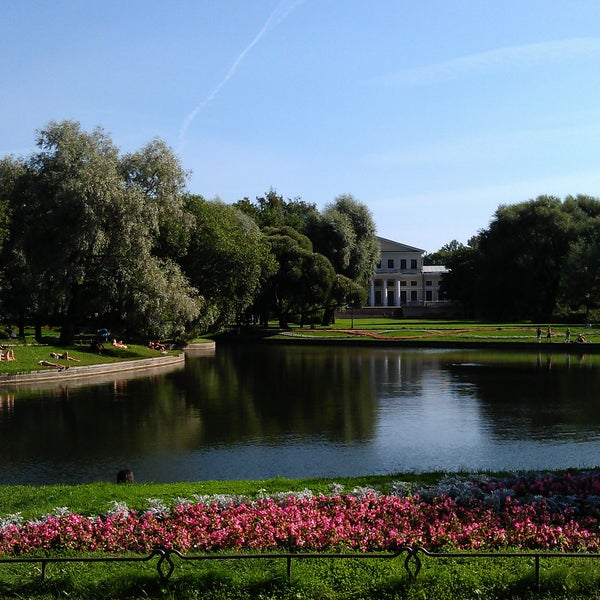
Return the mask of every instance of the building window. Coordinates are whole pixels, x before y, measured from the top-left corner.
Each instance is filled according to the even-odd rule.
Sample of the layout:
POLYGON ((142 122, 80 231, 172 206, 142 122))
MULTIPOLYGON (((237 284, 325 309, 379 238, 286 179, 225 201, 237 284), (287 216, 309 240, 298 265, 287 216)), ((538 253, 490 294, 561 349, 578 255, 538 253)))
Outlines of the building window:
POLYGON ((378 260, 377 265, 377 267, 375 268, 380 269, 381 267, 381 260, 378 260))
POLYGON ((417 302, 417 291, 415 290, 413 291, 411 291, 411 302, 417 302))
POLYGON ((433 299, 432 290, 426 290, 426 301, 432 301, 433 299))
POLYGON ((406 291, 402 291, 401 290, 400 295, 401 304, 406 304, 407 302, 407 293, 406 291))
POLYGON ((406 285, 406 281, 400 281, 400 285, 401 287, 405 287, 406 285))
POLYGON ((411 269, 417 269, 417 259, 411 259, 411 269))
POLYGON ((407 264, 406 259, 401 259, 400 262, 400 267, 401 269, 405 269, 407 268, 407 264))
POLYGON ((394 268, 394 259, 388 259, 388 268, 394 268))
POLYGON ((416 287, 417 285, 417 281, 412 281, 410 282, 411 286, 412 287, 416 287))
POLYGON ((432 281, 428 280, 426 282, 426 286, 432 286, 432 281))

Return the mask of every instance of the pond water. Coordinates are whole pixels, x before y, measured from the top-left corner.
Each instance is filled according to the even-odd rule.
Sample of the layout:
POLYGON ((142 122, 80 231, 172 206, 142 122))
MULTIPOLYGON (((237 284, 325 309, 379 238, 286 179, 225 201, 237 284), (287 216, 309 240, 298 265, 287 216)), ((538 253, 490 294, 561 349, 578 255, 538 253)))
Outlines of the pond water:
POLYGON ((159 482, 286 477, 328 477, 437 470, 507 470, 591 467, 600 464, 600 356, 465 350, 411 350, 387 347, 346 347, 223 345, 212 354, 187 353, 185 366, 159 370, 128 378, 114 376, 91 382, 67 380, 61 385, 0 390, 0 484, 78 483, 101 480, 114 481, 119 468, 132 468, 137 481, 159 482))

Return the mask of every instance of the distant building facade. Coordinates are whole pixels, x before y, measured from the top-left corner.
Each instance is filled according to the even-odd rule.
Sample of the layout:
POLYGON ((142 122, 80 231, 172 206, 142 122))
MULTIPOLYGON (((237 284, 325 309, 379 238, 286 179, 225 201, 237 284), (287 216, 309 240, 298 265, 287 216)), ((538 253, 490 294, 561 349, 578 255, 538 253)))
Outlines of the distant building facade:
POLYGON ((440 290, 440 284, 443 274, 449 272, 445 266, 424 266, 423 261, 424 250, 383 238, 378 237, 380 248, 380 258, 374 276, 370 282, 368 301, 368 308, 394 308, 402 311, 403 316, 423 314, 424 309, 434 310, 446 306, 448 301, 440 290))

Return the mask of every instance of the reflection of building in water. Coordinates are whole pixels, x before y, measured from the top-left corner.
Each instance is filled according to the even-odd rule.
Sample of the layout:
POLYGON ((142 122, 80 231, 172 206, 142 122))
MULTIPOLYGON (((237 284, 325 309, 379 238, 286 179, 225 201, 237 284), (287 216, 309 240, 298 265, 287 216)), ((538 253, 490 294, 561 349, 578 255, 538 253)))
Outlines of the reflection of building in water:
POLYGON ((7 412, 5 413, 10 413, 14 412, 14 404, 15 396, 12 394, 0 394, 0 411, 7 412))
POLYGON ((383 350, 369 353, 371 379, 375 384, 377 391, 381 393, 380 384, 385 384, 389 389, 404 390, 409 389, 415 392, 421 390, 425 385, 430 386, 435 383, 440 392, 450 387, 450 380, 440 371, 441 359, 442 355, 434 352, 429 354, 421 352, 417 354, 400 350, 383 350))

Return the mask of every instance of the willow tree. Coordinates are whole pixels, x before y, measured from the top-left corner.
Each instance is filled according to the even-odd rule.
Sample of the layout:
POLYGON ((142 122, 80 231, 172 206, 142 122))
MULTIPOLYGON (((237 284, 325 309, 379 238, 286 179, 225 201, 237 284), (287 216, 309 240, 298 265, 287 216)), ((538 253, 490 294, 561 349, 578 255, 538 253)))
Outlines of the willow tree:
POLYGON ((326 304, 326 309, 323 316, 323 325, 332 323, 335 309, 345 306, 356 306, 360 302, 359 298, 365 299, 367 286, 375 271, 380 252, 375 223, 371 213, 367 206, 349 194, 339 196, 318 215, 313 215, 309 222, 307 233, 314 245, 314 250, 328 258, 338 275, 350 280, 354 285, 349 287, 348 282, 330 288, 332 293, 326 304))
POLYGON ((61 320, 61 341, 66 344, 72 342, 78 322, 89 315, 98 314, 118 321, 119 325, 149 334, 164 334, 182 330, 198 313, 201 300, 183 275, 175 261, 164 251, 166 223, 174 221, 182 232, 188 227, 183 204, 185 174, 171 151, 162 142, 154 141, 136 153, 122 157, 108 135, 100 127, 89 133, 82 131, 78 122, 52 122, 37 134, 37 152, 25 159, 12 159, 19 172, 9 180, 6 169, 0 172, 0 188, 10 207, 9 239, 4 251, 11 288, 15 293, 5 300, 18 312, 29 312, 38 324, 52 316, 61 320), (19 269, 26 276, 19 280, 19 269))

